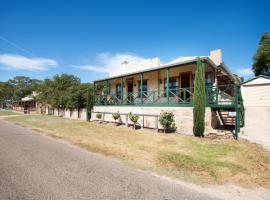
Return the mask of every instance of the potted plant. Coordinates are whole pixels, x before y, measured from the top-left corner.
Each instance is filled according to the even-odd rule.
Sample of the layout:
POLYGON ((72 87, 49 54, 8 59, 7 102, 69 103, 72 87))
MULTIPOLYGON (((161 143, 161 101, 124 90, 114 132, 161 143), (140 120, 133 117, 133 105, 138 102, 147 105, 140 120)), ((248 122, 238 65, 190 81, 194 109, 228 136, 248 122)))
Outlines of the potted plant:
POLYGON ((129 115, 129 119, 130 119, 132 123, 133 121, 133 128, 136 129, 136 125, 138 122, 139 116, 135 114, 132 114, 131 112, 127 115, 129 115))
POLYGON ((174 128, 175 124, 174 118, 174 114, 172 112, 166 111, 165 112, 161 112, 159 120, 160 124, 163 126, 165 134, 166 133, 171 129, 174 128))
POLYGON ((116 125, 116 121, 120 119, 120 115, 119 112, 114 113, 112 115, 113 120, 114 119, 116 125))
POLYGON ((102 114, 100 113, 96 113, 96 117, 99 121, 102 117, 102 114))

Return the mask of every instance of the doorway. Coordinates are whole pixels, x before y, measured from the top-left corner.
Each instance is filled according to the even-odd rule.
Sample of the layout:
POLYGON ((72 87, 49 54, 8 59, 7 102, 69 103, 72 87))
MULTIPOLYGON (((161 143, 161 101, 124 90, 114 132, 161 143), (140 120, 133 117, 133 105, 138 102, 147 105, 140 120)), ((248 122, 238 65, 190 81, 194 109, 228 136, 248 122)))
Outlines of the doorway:
POLYGON ((182 99, 185 101, 187 100, 190 101, 190 87, 191 85, 190 72, 186 73, 182 73, 181 72, 180 77, 181 93, 180 94, 182 99))
POLYGON ((127 85, 127 94, 128 96, 127 95, 128 103, 132 103, 133 101, 133 80, 132 82, 128 82, 127 85))

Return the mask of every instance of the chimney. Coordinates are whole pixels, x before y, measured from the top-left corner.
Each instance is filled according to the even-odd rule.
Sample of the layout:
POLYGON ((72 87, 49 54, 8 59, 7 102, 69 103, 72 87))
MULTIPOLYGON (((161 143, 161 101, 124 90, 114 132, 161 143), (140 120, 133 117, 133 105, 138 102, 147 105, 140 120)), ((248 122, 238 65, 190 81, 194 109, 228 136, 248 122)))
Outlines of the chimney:
POLYGON ((210 56, 209 56, 210 58, 217 66, 221 64, 222 62, 222 53, 221 49, 218 49, 210 51, 210 56))

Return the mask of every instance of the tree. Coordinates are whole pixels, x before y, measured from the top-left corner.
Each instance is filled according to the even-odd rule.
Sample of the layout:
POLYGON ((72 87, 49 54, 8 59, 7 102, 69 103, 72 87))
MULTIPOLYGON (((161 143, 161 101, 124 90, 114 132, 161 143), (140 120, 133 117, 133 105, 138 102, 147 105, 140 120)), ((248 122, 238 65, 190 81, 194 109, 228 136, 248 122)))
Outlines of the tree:
POLYGON ((0 104, 2 108, 6 103, 6 102, 11 100, 14 92, 13 90, 14 90, 12 86, 6 82, 0 82, 0 104))
POLYGON ((270 34, 269 34, 266 32, 262 34, 257 51, 253 58, 254 62, 252 68, 256 76, 261 75, 266 75, 270 76, 270 34))
POLYGON ((39 86, 37 90, 38 94, 37 98, 36 96, 37 101, 47 104, 53 105, 57 105, 56 104, 53 97, 54 93, 54 83, 50 78, 49 80, 48 78, 43 81, 42 82, 39 86))
POLYGON ((13 89, 11 85, 6 82, 0 82, 0 100, 10 100, 13 94, 13 89))
POLYGON ((204 136, 205 122, 205 95, 205 67, 201 60, 198 60, 197 63, 197 67, 195 75, 194 95, 193 98, 193 131, 194 135, 198 137, 202 137, 204 136))
POLYGON ((17 76, 12 79, 8 80, 7 83, 10 87, 10 88, 14 88, 12 90, 13 94, 11 98, 12 98, 13 101, 19 100, 24 97, 28 95, 32 94, 32 92, 37 90, 38 86, 41 82, 41 81, 36 79, 32 79, 28 77, 22 76, 17 76))
POLYGON ((67 108, 72 109, 78 109, 78 110, 84 107, 86 107, 87 95, 88 90, 90 86, 89 86, 90 84, 83 83, 85 84, 83 84, 79 83, 81 84, 76 84, 70 87, 69 90, 69 95, 67 101, 67 108))
POLYGON ((38 90, 39 96, 38 94, 37 100, 44 103, 50 104, 52 107, 60 109, 61 108, 67 108, 71 110, 76 109, 80 109, 86 107, 87 97, 87 93, 90 86, 90 84, 82 83, 84 84, 82 84, 79 78, 75 76, 66 74, 62 74, 60 75, 56 75, 51 79, 45 79, 40 86, 38 90))

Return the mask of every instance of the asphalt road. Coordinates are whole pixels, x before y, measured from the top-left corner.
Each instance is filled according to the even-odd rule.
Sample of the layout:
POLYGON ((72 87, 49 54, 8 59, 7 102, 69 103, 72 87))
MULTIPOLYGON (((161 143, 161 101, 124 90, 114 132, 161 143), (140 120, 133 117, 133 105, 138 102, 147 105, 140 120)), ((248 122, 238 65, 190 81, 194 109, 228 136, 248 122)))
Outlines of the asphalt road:
POLYGON ((45 199, 52 200, 65 200, 96 199, 145 199, 149 200, 168 199, 193 199, 209 200, 214 199, 205 194, 199 193, 172 181, 138 170, 130 168, 121 163, 110 158, 88 152, 63 141, 48 137, 10 123, 0 120, 0 199, 7 200, 41 200, 45 199))

